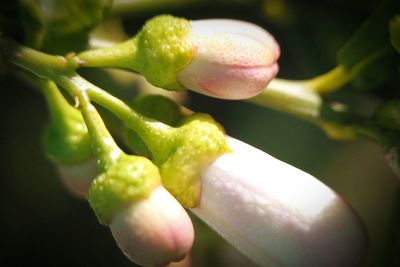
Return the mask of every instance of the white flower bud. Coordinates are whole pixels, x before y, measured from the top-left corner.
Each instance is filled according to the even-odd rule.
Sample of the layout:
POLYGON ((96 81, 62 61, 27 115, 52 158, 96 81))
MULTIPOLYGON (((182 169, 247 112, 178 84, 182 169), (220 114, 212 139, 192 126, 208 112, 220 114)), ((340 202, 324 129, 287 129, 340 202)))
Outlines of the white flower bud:
POLYGON ((134 203, 118 212, 112 220, 110 225, 111 231, 119 247, 129 259, 138 264, 146 266, 164 266, 171 262, 180 261, 189 253, 194 239, 194 230, 190 219, 188 215, 181 205, 177 202, 173 196, 160 185, 151 194, 148 198, 134 203))
POLYGON ((358 266, 362 260, 366 249, 366 238, 363 225, 350 207, 334 192, 314 177, 296 168, 276 159, 261 151, 235 139, 227 137, 228 144, 233 151, 220 157, 209 166, 202 174, 202 189, 200 205, 192 211, 246 255, 262 266, 309 267, 313 266, 336 267, 358 266))
POLYGON ((91 158, 91 159, 72 165, 57 165, 57 171, 59 176, 64 186, 74 195, 80 198, 85 198, 90 187, 91 183, 97 174, 97 164, 95 159, 91 158))
POLYGON ((183 86, 187 88, 209 96, 226 99, 242 99, 249 98, 256 95, 264 89, 267 85, 276 75, 278 71, 278 66, 276 62, 280 53, 279 46, 273 37, 265 30, 258 26, 247 22, 224 19, 211 19, 207 20, 191 21, 191 30, 187 39, 196 47, 196 53, 193 60, 178 74, 177 79, 183 86))

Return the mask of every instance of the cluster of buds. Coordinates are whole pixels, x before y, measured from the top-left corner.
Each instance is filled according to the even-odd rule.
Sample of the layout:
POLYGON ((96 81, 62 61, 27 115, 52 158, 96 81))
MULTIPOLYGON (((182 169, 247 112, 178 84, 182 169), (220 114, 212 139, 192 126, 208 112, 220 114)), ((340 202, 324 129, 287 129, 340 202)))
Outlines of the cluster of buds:
POLYGON ((159 170, 150 160, 144 157, 125 154, 117 145, 108 131, 96 109, 83 94, 80 98, 81 111, 89 132, 97 159, 99 174, 91 184, 88 194, 88 200, 97 217, 102 224, 109 226, 117 244, 126 256, 134 262, 144 266, 163 266, 175 261, 181 261, 191 249, 194 237, 193 226, 187 213, 179 203, 162 185, 159 170))
MULTIPOLYGON (((221 127, 208 115, 194 114, 177 123, 184 116, 176 109, 168 107, 176 111, 172 126, 156 122, 157 134, 151 137, 151 131, 136 129, 131 138, 140 138, 144 154, 152 154, 152 162, 145 157, 128 155, 118 148, 96 110, 83 91, 79 98, 81 111, 79 119, 86 136, 84 140, 91 140, 98 167, 97 178, 87 177, 91 183, 89 191, 87 182, 79 191, 88 197, 89 202, 100 222, 109 227, 119 247, 133 262, 147 266, 159 266, 183 259, 190 251, 194 236, 192 223, 184 208, 188 208, 250 258, 262 266, 304 267, 309 266, 357 266, 363 259, 366 248, 366 239, 363 225, 348 204, 329 188, 310 175, 276 159, 261 151, 225 135, 221 127)), ((230 99, 241 99, 251 97, 260 92, 277 73, 278 67, 276 62, 280 52, 277 43, 269 33, 254 24, 229 20, 208 20, 191 22, 169 16, 160 16, 148 22, 135 38, 114 47, 84 52, 78 55, 82 66, 107 66, 128 68, 142 72, 147 79, 156 85, 175 90, 186 88, 214 97, 230 99)), ((134 149, 138 143, 132 142, 134 149)))

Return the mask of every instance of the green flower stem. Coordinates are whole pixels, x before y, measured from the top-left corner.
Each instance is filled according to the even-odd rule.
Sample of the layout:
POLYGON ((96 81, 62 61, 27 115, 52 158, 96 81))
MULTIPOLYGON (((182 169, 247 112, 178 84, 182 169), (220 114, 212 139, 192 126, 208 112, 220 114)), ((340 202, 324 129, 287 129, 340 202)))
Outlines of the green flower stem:
POLYGON ((10 62, 27 70, 43 78, 48 78, 67 91, 69 95, 74 98, 79 96, 83 91, 87 94, 91 100, 99 104, 113 113, 130 128, 136 131, 141 138, 142 138, 153 154, 157 153, 162 146, 163 138, 169 134, 171 128, 165 124, 146 118, 132 109, 122 101, 94 85, 77 74, 74 70, 75 66, 67 63, 68 61, 59 56, 53 56, 13 43, 14 47, 7 49, 7 57, 10 62))
POLYGON ((285 112, 313 123, 320 127, 330 138, 341 140, 353 139, 356 136, 353 125, 342 125, 332 122, 324 120, 321 116, 321 110, 323 103, 322 97, 314 90, 308 86, 309 81, 291 81, 280 79, 274 79, 262 93, 253 98, 246 100, 249 102, 273 109, 278 111, 285 112))
POLYGON ((376 52, 365 58, 350 68, 347 68, 343 65, 339 65, 330 71, 326 73, 311 79, 303 81, 305 87, 309 88, 317 93, 322 95, 330 93, 337 90, 341 88, 352 80, 357 76, 370 64, 374 63, 375 60, 387 52, 387 48, 385 48, 376 52))
POLYGON ((78 96, 79 101, 79 105, 84 119, 88 129, 92 142, 93 151, 98 161, 97 163, 100 172, 104 172, 117 161, 120 156, 123 152, 122 151, 115 142, 113 138, 107 129, 101 117, 95 108, 91 103, 86 93, 82 91, 78 96))
POLYGON ((135 131, 143 140, 149 148, 153 155, 159 153, 159 149, 163 147, 162 145, 164 138, 170 134, 171 127, 165 124, 148 118, 135 111, 122 101, 103 90, 92 84, 77 74, 71 77, 66 77, 60 81, 60 85, 66 88, 70 88, 66 91, 85 91, 91 100, 104 107, 115 115, 129 128, 135 131))
POLYGON ((60 74, 67 75, 73 71, 71 63, 61 56, 55 56, 46 54, 30 48, 19 44, 11 40, 0 39, 1 46, 4 51, 4 53, 8 60, 16 65, 28 70, 33 73, 42 78, 48 78, 53 80, 53 78, 59 76, 60 74))
POLYGON ((136 38, 132 38, 122 43, 109 47, 98 49, 88 50, 80 53, 76 56, 79 59, 80 63, 79 67, 83 66, 88 67, 104 66, 109 67, 115 67, 122 68, 131 69, 139 71, 142 67, 141 63, 144 61, 137 60, 137 49, 136 38))
POLYGON ((59 122, 63 122, 68 116, 72 107, 70 105, 60 91, 57 86, 53 81, 46 79, 40 79, 41 89, 42 87, 42 92, 45 97, 47 105, 53 120, 59 122))
POLYGON ((324 104, 321 95, 333 92, 341 88, 362 72, 368 65, 372 63, 384 53, 388 49, 382 49, 367 57, 349 69, 342 65, 336 67, 330 71, 321 75, 308 80, 290 81, 292 80, 276 79, 272 80, 265 90, 255 97, 247 100, 247 101, 279 111, 288 113, 295 116, 305 119, 314 123, 326 132, 329 137, 336 139, 352 139, 358 135, 355 130, 356 125, 344 125, 324 120, 321 116, 321 109, 324 104))
POLYGON ((317 93, 322 95, 330 93, 342 87, 350 81, 359 71, 361 67, 354 68, 350 71, 346 70, 347 69, 343 66, 340 65, 329 71, 326 73, 306 81, 304 81, 304 86, 311 89, 317 93))
POLYGON ((258 95, 257 96, 247 100, 247 101, 276 110, 286 112, 299 117, 311 120, 313 120, 319 117, 320 110, 322 102, 322 98, 316 93, 305 86, 305 82, 290 81, 282 79, 273 79, 270 83, 267 88, 258 95))

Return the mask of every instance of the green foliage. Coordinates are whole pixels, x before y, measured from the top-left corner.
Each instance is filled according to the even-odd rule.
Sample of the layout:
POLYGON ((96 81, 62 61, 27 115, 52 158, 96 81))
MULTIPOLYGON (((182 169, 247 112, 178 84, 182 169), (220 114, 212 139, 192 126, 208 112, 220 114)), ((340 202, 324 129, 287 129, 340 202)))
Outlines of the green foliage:
POLYGON ((397 15, 390 20, 389 29, 391 38, 391 42, 393 46, 397 51, 399 54, 400 52, 400 15, 397 15))
POLYGON ((400 131, 400 100, 394 99, 382 104, 378 107, 374 113, 373 118, 374 116, 374 121, 380 126, 387 129, 400 131))
POLYGON ((25 39, 27 44, 34 48, 50 53, 62 54, 73 51, 79 51, 85 48, 87 44, 89 31, 93 29, 97 24, 103 20, 104 14, 111 4, 111 0, 71 0, 67 1, 61 0, 47 0, 43 1, 31 0, 20 0, 21 10, 21 16, 25 31, 25 39))
POLYGON ((181 120, 185 117, 181 110, 179 105, 172 100, 164 96, 160 95, 142 95, 137 98, 133 104, 135 109, 142 114, 148 117, 162 122, 169 125, 174 126, 181 120))
POLYGON ((400 12, 400 1, 394 0, 385 0, 369 18, 363 24, 338 53, 337 58, 338 63, 344 65, 348 70, 360 63, 367 65, 361 73, 354 79, 354 83, 357 88, 363 88, 363 90, 374 88, 394 75, 396 75, 395 69, 399 65, 400 59, 394 50, 390 42, 390 36, 388 27, 389 21, 392 17, 400 12))

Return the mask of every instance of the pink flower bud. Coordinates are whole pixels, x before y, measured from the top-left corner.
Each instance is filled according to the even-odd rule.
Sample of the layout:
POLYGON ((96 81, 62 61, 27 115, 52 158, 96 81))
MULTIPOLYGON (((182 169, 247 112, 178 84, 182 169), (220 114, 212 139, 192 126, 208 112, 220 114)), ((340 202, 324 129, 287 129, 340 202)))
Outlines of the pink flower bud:
POLYGON ((200 205, 192 211, 250 258, 262 266, 275 267, 308 267, 312 266, 339 267, 359 266, 364 258, 366 250, 366 238, 363 225, 350 206, 334 192, 312 176, 296 168, 276 159, 257 149, 232 138, 227 138, 228 144, 233 152, 222 155, 207 168, 202 174, 202 189, 200 205))
POLYGON ((191 21, 191 31, 188 37, 190 42, 196 47, 196 54, 191 62, 178 74, 177 79, 184 87, 209 96, 225 99, 243 99, 252 97, 260 93, 276 75, 278 71, 278 65, 276 62, 279 56, 280 52, 279 46, 275 40, 267 31, 256 25, 246 22, 224 19, 212 19, 208 20, 191 21))
POLYGON ((97 165, 95 159, 92 158, 85 161, 72 165, 57 165, 57 171, 59 176, 63 184, 71 193, 77 197, 81 198, 85 198, 90 187, 91 183, 97 174, 97 165))
POLYGON ((151 194, 148 198, 134 203, 123 209, 115 215, 111 222, 110 227, 117 244, 127 257, 135 263, 146 266, 164 266, 171 262, 179 261, 183 260, 190 250, 194 239, 194 230, 190 219, 188 215, 181 205, 177 202, 173 196, 160 185, 151 194))

